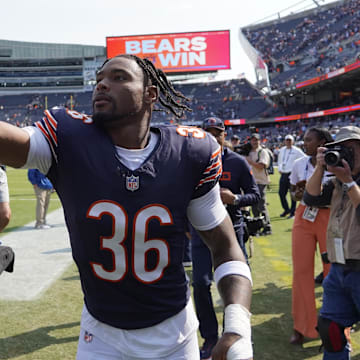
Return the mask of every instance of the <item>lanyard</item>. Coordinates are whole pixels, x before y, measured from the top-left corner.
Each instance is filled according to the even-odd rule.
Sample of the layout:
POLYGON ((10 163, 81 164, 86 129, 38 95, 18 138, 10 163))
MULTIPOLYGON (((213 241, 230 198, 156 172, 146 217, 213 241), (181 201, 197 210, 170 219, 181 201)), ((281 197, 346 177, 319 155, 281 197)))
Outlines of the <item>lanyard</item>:
POLYGON ((307 180, 307 177, 309 168, 310 160, 311 162, 311 157, 310 157, 307 162, 304 170, 304 180, 307 180))
MULTIPOLYGON (((282 161, 283 168, 287 163, 288 161, 292 151, 292 147, 291 147, 286 160, 284 159, 283 162, 282 161)), ((286 153, 287 147, 284 151, 284 158, 285 158, 285 151, 286 153)))

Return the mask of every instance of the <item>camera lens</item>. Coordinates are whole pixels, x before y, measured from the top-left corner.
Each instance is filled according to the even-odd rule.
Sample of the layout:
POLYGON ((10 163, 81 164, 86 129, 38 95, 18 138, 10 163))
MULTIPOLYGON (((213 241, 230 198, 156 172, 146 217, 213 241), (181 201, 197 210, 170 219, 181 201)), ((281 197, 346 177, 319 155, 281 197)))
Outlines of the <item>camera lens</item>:
POLYGON ((332 166, 336 166, 340 161, 341 157, 339 152, 337 151, 327 151, 329 152, 325 153, 324 159, 326 164, 332 166))

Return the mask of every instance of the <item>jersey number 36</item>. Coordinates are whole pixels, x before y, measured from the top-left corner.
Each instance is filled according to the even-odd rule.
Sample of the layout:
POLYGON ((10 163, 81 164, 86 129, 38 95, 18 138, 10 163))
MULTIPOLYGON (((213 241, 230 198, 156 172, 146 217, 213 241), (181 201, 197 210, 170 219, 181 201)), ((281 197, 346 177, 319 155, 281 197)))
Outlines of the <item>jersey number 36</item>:
POLYGON ((163 239, 148 239, 148 224, 151 219, 157 219, 161 225, 171 225, 173 220, 169 210, 165 207, 158 204, 154 204, 144 207, 137 212, 134 218, 133 223, 132 254, 128 254, 126 248, 123 244, 127 236, 129 226, 127 213, 121 205, 115 202, 109 201, 99 201, 92 204, 88 210, 87 217, 90 218, 100 220, 103 215, 108 215, 112 217, 113 221, 113 232, 111 237, 101 237, 100 242, 100 249, 112 251, 113 263, 113 270, 105 270, 102 264, 91 262, 92 269, 97 276, 104 280, 115 282, 121 281, 129 271, 129 256, 132 256, 132 273, 138 281, 145 283, 152 283, 161 279, 165 268, 169 263, 169 247, 167 242, 163 239), (149 271, 146 264, 147 252, 151 250, 157 252, 157 265, 149 271))

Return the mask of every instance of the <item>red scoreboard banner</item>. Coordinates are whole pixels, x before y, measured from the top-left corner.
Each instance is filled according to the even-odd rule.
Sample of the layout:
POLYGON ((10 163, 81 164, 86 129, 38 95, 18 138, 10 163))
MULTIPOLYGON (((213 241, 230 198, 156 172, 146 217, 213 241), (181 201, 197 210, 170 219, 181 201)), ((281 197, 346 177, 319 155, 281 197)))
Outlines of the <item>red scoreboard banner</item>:
POLYGON ((165 73, 174 72, 191 72, 212 71, 230 69, 230 30, 215 31, 184 33, 159 34, 151 35, 106 37, 107 57, 111 58, 119 54, 132 54, 142 58, 147 58, 153 62, 156 67, 161 68, 165 73))

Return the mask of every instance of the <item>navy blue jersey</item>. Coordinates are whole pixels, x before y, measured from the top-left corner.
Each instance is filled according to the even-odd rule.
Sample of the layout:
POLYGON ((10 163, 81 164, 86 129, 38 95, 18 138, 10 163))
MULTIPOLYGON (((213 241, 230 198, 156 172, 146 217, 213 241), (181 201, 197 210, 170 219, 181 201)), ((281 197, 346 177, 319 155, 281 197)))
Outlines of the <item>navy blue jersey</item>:
POLYGON ((260 194, 258 188, 247 161, 240 155, 224 147, 224 152, 222 157, 223 171, 219 186, 230 189, 235 194, 240 195, 240 201, 238 205, 227 205, 227 209, 233 223, 235 224, 242 220, 241 208, 247 206, 255 204, 260 200, 260 194))
POLYGON ((118 160, 115 146, 107 133, 92 123, 92 119, 86 115, 60 108, 45 112, 45 117, 36 125, 44 134, 51 148, 54 160, 48 174, 62 202, 74 259, 78 267, 86 305, 90 313, 97 319, 112 326, 124 329, 134 329, 152 326, 174 315, 183 309, 188 299, 186 278, 182 264, 186 219, 186 210, 190 201, 208 192, 217 182, 221 174, 221 153, 218 144, 202 130, 188 127, 162 126, 150 129, 159 134, 160 139, 156 147, 141 167, 132 172, 118 160))

